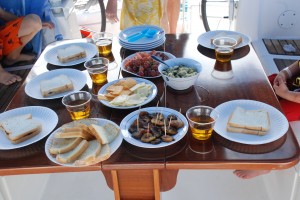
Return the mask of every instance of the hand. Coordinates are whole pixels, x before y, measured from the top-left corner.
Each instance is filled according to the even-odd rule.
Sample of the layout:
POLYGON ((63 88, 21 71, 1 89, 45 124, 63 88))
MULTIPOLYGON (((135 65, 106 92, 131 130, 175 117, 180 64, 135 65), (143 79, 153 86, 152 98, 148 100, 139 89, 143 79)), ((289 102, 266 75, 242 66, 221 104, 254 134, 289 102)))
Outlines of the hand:
POLYGON ((289 92, 289 90, 287 86, 285 80, 284 82, 285 76, 284 78, 281 76, 277 76, 274 81, 274 83, 273 87, 276 94, 281 97, 285 99, 287 99, 287 98, 289 92))
POLYGON ((115 0, 108 0, 105 13, 106 15, 107 20, 112 23, 115 23, 119 21, 117 14, 117 1, 115 0))
POLYGON ((54 23, 50 22, 43 22, 42 24, 43 30, 44 28, 53 29, 55 27, 54 23))
POLYGON ((286 77, 285 76, 284 72, 279 72, 279 73, 275 78, 273 84, 279 86, 279 82, 283 82, 286 83, 287 81, 286 77))

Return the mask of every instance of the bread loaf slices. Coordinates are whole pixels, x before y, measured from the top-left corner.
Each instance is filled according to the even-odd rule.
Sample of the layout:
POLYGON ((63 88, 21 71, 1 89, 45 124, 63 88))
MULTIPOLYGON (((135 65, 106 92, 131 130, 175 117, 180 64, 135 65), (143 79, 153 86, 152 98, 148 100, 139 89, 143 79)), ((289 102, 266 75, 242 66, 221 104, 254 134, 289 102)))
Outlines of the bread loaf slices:
POLYGON ((94 135, 92 134, 86 125, 82 124, 74 127, 64 127, 60 129, 60 131, 55 134, 55 138, 75 138, 79 137, 89 141, 95 139, 94 135))
POLYGON ((270 119, 269 114, 267 111, 263 110, 246 110, 240 107, 236 107, 229 118, 227 125, 227 131, 251 134, 260 135, 265 135, 269 129, 270 127, 270 119))
POLYGON ((32 116, 29 112, 28 114, 20 115, 12 117, 5 119, 0 122, 0 126, 7 132, 12 132, 13 129, 15 129, 15 125, 16 126, 22 121, 26 119, 31 119, 32 117, 32 116))
POLYGON ((67 76, 62 74, 63 75, 59 75, 47 80, 44 80, 40 82, 40 89, 43 97, 47 97, 60 93, 72 90, 74 89, 73 83, 71 79, 67 76))
POLYGON ((89 142, 85 140, 82 140, 74 149, 66 153, 61 154, 57 154, 56 159, 59 162, 63 164, 71 163, 75 161, 88 147, 89 146, 89 142))
POLYGON ((112 124, 107 124, 104 126, 100 126, 95 124, 91 124, 89 127, 92 133, 101 144, 108 144, 110 143, 118 136, 119 132, 119 128, 116 127, 112 124))
POLYGON ((81 46, 75 45, 71 45, 67 47, 62 49, 58 49, 57 52, 57 56, 58 60, 62 63, 65 63, 76 60, 86 57, 86 51, 81 46))
POLYGON ((211 42, 213 45, 213 40, 220 37, 227 37, 235 39, 237 42, 238 43, 234 46, 238 46, 242 41, 242 36, 240 34, 236 33, 237 34, 232 33, 220 32, 220 33, 216 35, 211 38, 211 42))
POLYGON ((72 150, 78 145, 80 144, 80 142, 84 139, 77 137, 79 138, 65 138, 67 139, 62 138, 58 138, 54 139, 50 148, 49 147, 49 152, 52 154, 56 155, 57 154, 62 154, 68 152, 72 150))
POLYGON ((96 163, 98 155, 100 154, 102 147, 102 146, 98 140, 92 140, 90 141, 89 142, 89 146, 78 158, 74 163, 75 166, 80 166, 89 165, 95 163, 96 163))

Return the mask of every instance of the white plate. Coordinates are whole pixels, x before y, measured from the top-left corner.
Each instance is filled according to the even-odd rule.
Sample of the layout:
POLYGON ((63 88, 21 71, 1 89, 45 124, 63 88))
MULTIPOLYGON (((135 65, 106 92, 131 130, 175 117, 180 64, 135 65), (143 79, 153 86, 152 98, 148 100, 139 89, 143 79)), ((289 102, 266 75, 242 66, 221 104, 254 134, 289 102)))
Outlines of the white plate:
POLYGON ((216 122, 214 129, 218 134, 227 139, 238 143, 254 145, 269 143, 278 139, 282 137, 287 131, 289 126, 288 122, 286 118, 280 111, 273 107, 267 104, 258 101, 248 100, 234 100, 221 104, 215 108, 215 111, 219 113, 220 116, 216 122), (270 119, 270 128, 265 136, 260 136, 247 134, 228 132, 226 129, 226 127, 229 117, 234 110, 238 106, 248 110, 255 110, 260 109, 265 110, 269 113, 270 119))
POLYGON ((199 36, 197 40, 200 45, 205 47, 207 48, 214 49, 214 45, 211 42, 211 38, 218 34, 222 32, 229 34, 239 34, 242 38, 242 42, 238 45, 235 48, 235 49, 243 47, 249 44, 250 42, 250 38, 246 35, 238 32, 226 30, 217 30, 213 31, 209 31, 204 33, 199 36))
MULTIPOLYGON (((104 100, 100 100, 101 103, 108 107, 114 108, 117 109, 130 109, 139 107, 144 105, 148 103, 154 99, 156 97, 157 93, 157 88, 155 84, 148 80, 140 78, 132 77, 130 77, 137 81, 137 83, 145 82, 147 84, 151 84, 152 86, 152 90, 148 97, 143 103, 133 106, 114 106, 110 104, 109 103, 109 102, 104 100)), ((98 95, 102 94, 106 94, 106 88, 115 83, 123 79, 119 79, 108 83, 101 87, 102 88, 98 91, 98 95)), ((125 79, 127 78, 122 78, 125 79)))
POLYGON ((183 138, 187 132, 188 130, 188 123, 186 118, 180 113, 172 109, 163 107, 147 107, 149 108, 144 108, 133 112, 126 116, 122 121, 120 125, 121 131, 125 140, 129 143, 136 146, 144 148, 159 148, 168 146, 173 144, 177 142, 183 138), (167 143, 166 142, 162 142, 159 144, 154 144, 144 143, 132 137, 130 132, 128 130, 131 125, 137 118, 137 117, 141 111, 146 111, 150 113, 154 113, 159 112, 163 113, 166 118, 169 114, 173 114, 177 116, 184 123, 184 127, 180 128, 177 133, 174 137, 175 140, 171 142, 167 143))
POLYGON ((81 90, 85 85, 87 81, 87 79, 84 73, 78 70, 72 69, 56 69, 58 70, 54 70, 43 73, 37 76, 27 83, 25 87, 25 93, 32 98, 44 100, 47 99, 54 99, 62 97, 68 93, 81 90), (40 81, 49 79, 62 74, 63 74, 69 77, 72 81, 74 86, 74 90, 69 91, 61 93, 47 97, 43 97, 41 92, 40 89, 40 81))
POLYGON ((125 45, 120 43, 121 46, 126 49, 138 51, 144 51, 148 50, 153 49, 162 45, 163 45, 166 39, 165 37, 164 39, 159 41, 155 43, 153 43, 146 45, 137 46, 125 45))
MULTIPOLYGON (((87 118, 89 119, 76 120, 78 121, 71 122, 64 125, 62 126, 66 126, 70 127, 74 126, 74 123, 82 123, 87 125, 94 124, 102 126, 108 123, 110 123, 119 128, 119 126, 115 123, 111 121, 106 119, 96 118, 87 118)), ((76 167, 73 163, 63 164, 58 162, 52 154, 50 154, 49 150, 51 146, 54 139, 54 135, 59 131, 61 127, 57 129, 48 137, 48 138, 45 144, 45 152, 48 158, 53 162, 59 165, 66 166, 76 167)), ((119 148, 123 140, 123 137, 121 133, 119 133, 118 137, 111 143, 109 144, 110 150, 110 156, 119 148)), ((89 165, 92 165, 97 163, 93 163, 89 165)), ((108 156, 107 160, 109 158, 108 156)))
POLYGON ((159 27, 150 25, 142 25, 138 26, 133 26, 125 29, 119 33, 119 40, 120 40, 125 43, 132 44, 143 44, 148 45, 146 44, 152 43, 159 40, 165 36, 164 31, 163 34, 158 34, 152 38, 150 38, 144 37, 140 39, 133 42, 129 42, 127 41, 127 37, 137 33, 139 33, 143 30, 148 28, 153 29, 158 31, 162 31, 164 30, 159 27))
POLYGON ((34 119, 38 121, 42 124, 42 129, 40 133, 39 133, 35 136, 29 139, 17 144, 12 144, 9 139, 5 136, 5 132, 1 129, 0 130, 0 149, 3 150, 16 149, 22 147, 27 146, 36 142, 42 139, 50 133, 56 126, 58 122, 58 117, 56 113, 52 110, 46 107, 36 106, 29 106, 27 107, 23 107, 14 109, 4 112, 0 114, 0 121, 8 118, 20 115, 22 115, 30 113, 32 114, 32 119, 34 119))
POLYGON ((44 55, 45 60, 49 63, 54 65, 63 66, 70 66, 82 63, 94 57, 98 52, 96 45, 95 45, 91 43, 87 43, 81 42, 83 43, 79 43, 61 44, 56 46, 48 50, 44 55), (65 63, 62 63, 58 60, 57 55, 57 50, 66 48, 72 45, 77 45, 85 49, 87 56, 84 58, 83 58, 65 63))
MULTIPOLYGON (((127 57, 123 60, 121 64, 121 68, 122 70, 127 72, 128 73, 138 76, 142 78, 154 78, 161 77, 161 74, 160 74, 157 76, 151 77, 143 76, 139 76, 139 75, 129 71, 125 69, 124 65, 126 61, 129 61, 127 60, 131 59, 136 56, 137 53, 135 53, 127 57)), ((164 53, 169 59, 173 58, 177 58, 175 56, 170 53, 161 51, 157 51, 155 52, 164 53)), ((143 51, 147 53, 153 52, 151 51, 143 51)), ((142 52, 137 52, 140 53, 142 52)))

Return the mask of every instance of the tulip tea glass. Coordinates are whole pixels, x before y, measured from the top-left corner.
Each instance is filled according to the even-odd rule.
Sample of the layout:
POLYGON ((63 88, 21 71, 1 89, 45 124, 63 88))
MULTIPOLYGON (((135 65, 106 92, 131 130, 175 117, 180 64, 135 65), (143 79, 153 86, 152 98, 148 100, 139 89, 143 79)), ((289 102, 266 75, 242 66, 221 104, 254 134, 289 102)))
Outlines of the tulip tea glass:
POLYGON ((107 82, 107 76, 109 61, 107 58, 101 57, 97 57, 85 62, 84 65, 88 72, 92 80, 93 84, 102 84, 106 82, 107 82))
POLYGON ((113 34, 108 32, 100 32, 92 34, 92 39, 97 47, 98 49, 99 56, 102 56, 110 54, 112 49, 113 34))
POLYGON ((233 73, 232 69, 231 60, 234 50, 235 45, 236 47, 237 42, 235 39, 228 37, 220 37, 213 40, 213 43, 215 47, 215 52, 216 60, 214 68, 212 72, 212 76, 218 79, 229 79, 233 77, 233 73))
POLYGON ((216 121, 218 117, 218 115, 214 110, 213 108, 206 106, 196 106, 187 110, 186 115, 187 118, 190 126, 193 138, 197 140, 206 140, 210 138, 213 132, 213 129, 216 121))
POLYGON ((62 98, 62 102, 65 106, 69 113, 72 119, 73 120, 77 120, 81 119, 88 118, 90 114, 90 102, 92 97, 90 93, 89 92, 81 91, 77 91, 79 92, 74 92, 66 95, 62 98))

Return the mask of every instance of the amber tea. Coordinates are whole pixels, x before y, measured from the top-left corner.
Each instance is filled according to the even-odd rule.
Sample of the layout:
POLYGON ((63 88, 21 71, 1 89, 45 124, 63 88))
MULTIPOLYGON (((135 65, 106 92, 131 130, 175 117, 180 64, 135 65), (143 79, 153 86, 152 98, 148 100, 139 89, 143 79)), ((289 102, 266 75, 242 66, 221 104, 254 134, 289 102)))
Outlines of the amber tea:
POLYGON ((86 104, 86 100, 74 100, 76 101, 69 102, 70 107, 67 108, 71 116, 72 120, 77 120, 81 119, 88 118, 90 114, 90 104, 86 104), (76 107, 71 107, 74 106, 76 107))
POLYGON ((107 55, 111 53, 112 45, 112 40, 110 39, 99 39, 101 40, 97 40, 95 43, 98 49, 99 56, 100 55, 107 55))
POLYGON ((93 83, 98 84, 105 83, 107 80, 107 66, 102 64, 97 64, 99 65, 95 65, 91 66, 89 70, 88 71, 93 83))
POLYGON ((194 122, 193 125, 190 125, 193 137, 198 140, 205 140, 211 137, 213 130, 213 124, 214 120, 213 118, 209 116, 202 115, 198 117, 191 117, 190 120, 192 120, 194 122))
POLYGON ((230 47, 226 48, 224 47, 220 47, 215 49, 216 60, 220 62, 226 62, 230 61, 233 54, 233 48, 228 48, 230 47))

